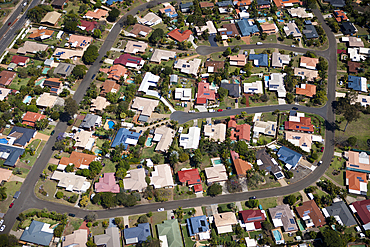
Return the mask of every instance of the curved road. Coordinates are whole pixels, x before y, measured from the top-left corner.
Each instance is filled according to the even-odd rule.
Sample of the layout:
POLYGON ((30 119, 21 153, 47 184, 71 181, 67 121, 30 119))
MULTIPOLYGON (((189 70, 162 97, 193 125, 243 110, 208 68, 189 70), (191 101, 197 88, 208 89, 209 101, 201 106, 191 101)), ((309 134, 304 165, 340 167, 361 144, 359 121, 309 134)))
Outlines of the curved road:
MULTIPOLYGON (((328 50, 324 51, 314 51, 319 55, 325 57, 329 62, 327 104, 321 108, 310 108, 302 106, 298 106, 300 111, 308 112, 318 114, 326 119, 326 135, 325 152, 322 159, 323 164, 299 182, 284 187, 239 193, 224 195, 212 198, 208 197, 177 201, 173 201, 162 203, 155 203, 140 205, 130 208, 118 208, 94 211, 98 214, 98 218, 106 218, 134 214, 140 214, 155 210, 160 207, 164 207, 167 210, 182 207, 192 207, 200 205, 207 205, 245 200, 252 196, 260 198, 279 196, 293 193, 307 187, 318 180, 329 166, 334 150, 334 122, 335 118, 332 106, 335 96, 336 74, 337 63, 336 50, 336 41, 334 36, 329 28, 325 23, 323 18, 319 10, 312 10, 318 18, 327 34, 330 46, 328 50)), ((58 134, 65 131, 67 126, 65 122, 59 122, 55 129, 55 134, 51 136, 21 187, 21 196, 16 200, 12 209, 9 209, 4 218, 7 227, 3 233, 8 233, 15 222, 16 218, 18 214, 29 208, 46 208, 51 211, 55 211, 59 213, 73 213, 78 217, 82 218, 91 211, 59 204, 42 200, 36 197, 34 192, 36 183, 40 175, 45 168, 52 153, 52 147, 58 134)), ((125 17, 129 14, 135 14, 138 10, 142 11, 149 5, 158 4, 161 0, 157 0, 142 5, 125 14, 112 29, 99 52, 99 57, 89 70, 75 94, 74 98, 77 102, 81 101, 91 81, 92 76, 97 73, 101 65, 99 62, 112 46, 120 31, 125 17)), ((182 112, 174 112, 170 118, 177 120, 181 123, 198 118, 205 118, 209 114, 213 117, 220 116, 228 116, 243 111, 248 113, 259 112, 269 112, 276 109, 283 110, 287 110, 291 109, 292 105, 279 105, 275 106, 268 106, 236 109, 222 112, 213 113, 195 113, 191 114, 182 112)), ((220 51, 218 50, 222 48, 212 48, 198 47, 197 52, 204 54, 220 51)), ((288 46, 284 46, 280 48, 300 52, 304 52, 308 49, 294 48, 288 46)), ((269 48, 281 46, 274 44, 258 46, 260 48, 269 48)), ((247 45, 245 49, 252 49, 254 45, 247 45)))

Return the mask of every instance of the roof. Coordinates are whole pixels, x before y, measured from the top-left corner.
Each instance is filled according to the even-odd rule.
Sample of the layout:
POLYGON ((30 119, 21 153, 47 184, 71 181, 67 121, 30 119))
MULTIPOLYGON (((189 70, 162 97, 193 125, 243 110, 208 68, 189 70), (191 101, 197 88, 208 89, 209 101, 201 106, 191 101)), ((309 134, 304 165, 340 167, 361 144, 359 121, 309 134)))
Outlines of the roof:
POLYGON ((100 90, 100 95, 105 96, 107 92, 117 93, 120 88, 120 85, 113 80, 105 80, 102 84, 100 90))
POLYGON ((103 111, 106 107, 110 105, 110 101, 109 103, 106 98, 99 96, 98 95, 96 99, 91 99, 91 106, 90 111, 103 111))
POLYGON ((307 39, 318 38, 319 36, 316 29, 314 25, 305 25, 305 30, 304 28, 303 33, 307 39))
POLYGON ((348 88, 358 91, 367 92, 367 79, 363 77, 351 76, 350 74, 348 77, 348 88))
POLYGON ((300 0, 273 0, 275 4, 278 8, 286 6, 291 6, 292 4, 296 4, 300 3, 300 0))
POLYGON ((275 23, 264 23, 260 25, 263 32, 264 33, 265 33, 269 34, 278 32, 278 29, 275 23))
POLYGON ((93 11, 87 11, 87 12, 84 16, 84 18, 96 19, 100 19, 108 15, 108 11, 106 10, 100 9, 96 9, 93 11))
POLYGON ((145 180, 146 174, 145 175, 145 170, 144 168, 140 168, 140 169, 129 170, 128 172, 129 176, 126 176, 123 180, 124 189, 127 190, 133 191, 137 191, 142 192, 147 186, 147 184, 145 180))
POLYGON ((357 33, 358 30, 357 29, 353 23, 349 22, 341 22, 342 31, 344 35, 352 35, 356 33, 357 33))
POLYGON ((87 240, 88 236, 88 230, 86 229, 78 229, 71 234, 67 235, 64 237, 64 241, 62 242, 62 246, 65 247, 73 246, 74 247, 85 247, 86 245, 87 240))
POLYGON ((313 14, 311 13, 307 13, 305 9, 300 7, 296 8, 292 8, 288 9, 288 11, 292 17, 307 18, 313 18, 313 14))
POLYGON ((370 204, 370 199, 366 200, 358 201, 352 203, 352 206, 355 208, 356 212, 359 217, 361 221, 364 225, 369 223, 370 221, 370 216, 369 212, 370 204))
POLYGON ((127 74, 127 69, 121 65, 117 64, 113 64, 115 65, 111 66, 108 72, 108 79, 112 79, 117 81, 121 80, 119 79, 126 74, 127 74))
POLYGON ((191 6, 193 6, 193 2, 187 2, 185 3, 180 3, 180 9, 189 8, 191 6))
POLYGON ((219 165, 217 166, 209 167, 205 168, 205 171, 208 184, 214 183, 215 182, 220 182, 228 180, 228 175, 227 177, 226 169, 224 165, 219 165))
POLYGON ((190 30, 186 30, 182 32, 178 29, 175 29, 173 30, 167 34, 168 36, 177 41, 180 42, 184 41, 188 39, 192 33, 190 30))
POLYGON ((234 212, 225 212, 223 213, 218 213, 213 215, 214 219, 214 222, 216 227, 220 227, 230 225, 234 225, 238 223, 234 212))
POLYGON ((30 53, 35 53, 39 51, 46 51, 48 47, 48 45, 34 42, 30 41, 26 41, 22 47, 18 48, 17 53, 23 54, 30 53))
POLYGON ((266 149, 261 149, 256 152, 256 157, 257 161, 259 160, 260 162, 257 162, 259 166, 260 170, 264 170, 264 171, 273 173, 273 174, 278 172, 281 171, 281 168, 276 161, 276 160, 271 157, 266 151, 266 149), (273 161, 274 159, 274 163, 273 161))
POLYGON ((278 52, 274 52, 272 53, 271 66, 273 67, 277 67, 282 68, 284 65, 289 64, 290 60, 291 60, 289 55, 281 54, 278 52))
POLYGON ((250 36, 252 34, 259 32, 257 25, 253 24, 251 20, 245 19, 243 17, 243 19, 237 22, 237 24, 241 32, 241 35, 244 36, 250 36))
POLYGON ((174 137, 176 133, 176 131, 172 129, 165 126, 161 126, 155 129, 153 141, 158 141, 158 143, 155 149, 155 151, 158 151, 165 152, 168 150, 172 143, 174 137))
POLYGON ((307 69, 299 68, 295 67, 294 70, 294 75, 299 76, 300 76, 307 79, 307 81, 312 81, 316 78, 318 78, 318 71, 316 70, 307 69))
POLYGON ((308 132, 314 132, 314 128, 312 124, 311 123, 311 118, 305 117, 300 117, 300 122, 290 121, 285 121, 284 124, 284 129, 287 130, 299 131, 308 132))
POLYGON ((356 73, 356 74, 358 73, 358 69, 360 68, 362 64, 357 62, 350 61, 349 60, 347 64, 348 68, 348 72, 351 73, 356 73))
POLYGON ((162 246, 175 247, 183 247, 183 242, 179 224, 176 218, 171 220, 164 220, 162 224, 158 224, 156 225, 159 239, 162 240, 162 246))
POLYGON ((93 38, 91 37, 89 37, 77 35, 72 34, 71 36, 70 34, 69 41, 68 41, 71 45, 71 47, 76 48, 80 48, 84 50, 90 45, 93 40, 93 38))
POLYGON ((199 2, 201 8, 209 8, 207 7, 213 8, 214 7, 214 3, 210 2, 199 2))
POLYGON ((208 33, 211 34, 217 34, 217 32, 216 28, 213 23, 213 21, 207 21, 205 26, 195 26, 195 29, 198 35, 201 35, 204 31, 208 30, 208 33))
POLYGON ((155 108, 158 106, 159 102, 158 100, 155 100, 147 98, 136 97, 133 102, 132 106, 130 106, 134 109, 136 109, 141 112, 141 115, 149 116, 150 117, 155 108))
POLYGON ((56 24, 61 16, 63 15, 55 11, 51 11, 53 12, 48 12, 43 18, 40 23, 48 23, 53 25, 57 25, 56 24))
POLYGON ((247 171, 251 169, 252 169, 252 164, 248 162, 241 159, 234 159, 233 162, 236 172, 238 176, 245 176, 247 171))
POLYGON ((40 40, 46 39, 51 37, 54 32, 53 30, 43 29, 37 29, 33 30, 31 34, 29 36, 30 39, 42 39, 40 40))
POLYGON ((302 203, 302 206, 296 207, 296 209, 299 215, 303 220, 310 219, 315 227, 319 227, 325 225, 326 223, 325 218, 320 209, 314 200, 310 200, 302 203))
POLYGON ((273 221, 274 226, 276 227, 283 226, 285 232, 296 231, 298 230, 293 212, 292 211, 288 205, 284 204, 280 205, 273 208, 269 208, 268 210, 270 214, 273 221))
POLYGON ((296 88, 296 94, 308 96, 306 97, 313 97, 316 93, 316 85, 310 84, 301 84, 301 86, 300 88, 296 88))
POLYGON ((23 146, 24 146, 34 137, 37 132, 37 131, 32 129, 15 126, 11 129, 11 130, 9 134, 8 133, 8 138, 14 139, 14 142, 9 141, 9 143, 13 144, 17 144, 23 146))
POLYGON ((23 154, 25 150, 23 148, 15 146, 4 144, 0 144, 0 158, 5 159, 4 165, 14 167, 19 157, 23 154))
POLYGON ((279 150, 277 154, 279 158, 279 160, 283 161, 286 165, 289 165, 294 168, 298 163, 302 157, 302 155, 284 146, 282 146, 279 150))
POLYGON ((209 125, 205 125, 204 128, 204 135, 215 141, 225 142, 226 130, 226 124, 220 123, 219 124, 209 125))
POLYGON ((198 90, 196 102, 198 104, 203 104, 207 102, 207 100, 215 100, 215 91, 210 89, 210 84, 205 82, 199 82, 198 85, 198 90))
MULTIPOLYGON (((364 47, 364 44, 361 38, 353 37, 348 37, 348 46, 351 47, 364 47)), ((344 41, 343 39, 345 38, 342 38, 342 41, 344 41)))
MULTIPOLYGON (((135 54, 139 52, 143 54, 148 47, 148 44, 142 41, 133 41, 129 40, 126 45, 124 52, 132 54, 135 54)), ((138 57, 137 59, 139 59, 138 57)))
POLYGON ((0 168, 0 183, 4 181, 7 182, 8 182, 8 181, 12 175, 12 170, 11 170, 0 168))
POLYGON ((0 85, 5 86, 10 85, 13 80, 16 76, 17 74, 14 72, 9 71, 5 70, 4 70, 0 72, 0 85))
POLYGON ((277 122, 271 121, 256 121, 255 123, 254 121, 253 131, 255 134, 259 133, 258 134, 262 133, 262 134, 271 136, 275 136, 276 132, 277 124, 277 122))
POLYGON ((351 212, 347 206, 343 201, 337 201, 339 202, 334 202, 331 206, 324 208, 323 207, 323 212, 325 216, 325 217, 334 216, 340 224, 344 225, 348 227, 353 226, 357 224, 351 212))
POLYGON ((303 150, 309 153, 311 150, 312 142, 312 134, 304 133, 301 132, 285 131, 285 139, 287 140, 294 145, 299 147, 303 150))
POLYGON ((269 62, 269 59, 268 54, 250 54, 249 56, 249 60, 253 60, 254 61, 254 65, 257 66, 268 66, 269 62))
POLYGON ((46 116, 42 114, 38 113, 30 112, 29 111, 23 116, 22 123, 23 124, 25 124, 29 126, 34 127, 36 122, 41 120, 45 118, 46 116))
POLYGON ((346 184, 348 187, 349 193, 359 194, 363 194, 366 195, 367 193, 367 186, 368 182, 367 178, 367 174, 349 170, 347 170, 346 173, 346 184))
POLYGON ((223 88, 227 90, 228 90, 228 94, 230 97, 239 98, 240 96, 240 84, 234 83, 235 84, 227 83, 221 83, 221 88, 223 88))
POLYGON ((258 0, 256 1, 258 6, 265 5, 266 5, 270 6, 271 2, 268 0, 258 0))
POLYGON ((57 96, 51 95, 50 94, 45 92, 38 98, 36 103, 37 105, 38 106, 47 108, 48 107, 53 107, 55 104, 58 98, 57 96))
POLYGON ((333 7, 344 7, 345 5, 345 1, 343 0, 325 0, 325 2, 329 2, 333 7))
POLYGON ((55 0, 51 3, 51 7, 52 6, 56 8, 63 8, 64 4, 69 0, 55 0))
POLYGON ((119 227, 114 226, 106 229, 105 230, 105 234, 99 235, 95 235, 94 238, 94 243, 98 246, 106 245, 104 246, 106 247, 120 247, 121 245, 120 236, 120 232, 118 228, 119 227))
POLYGON ((14 63, 18 65, 22 64, 26 64, 29 60, 29 57, 26 57, 15 55, 12 58, 11 63, 14 63))
POLYGON ((161 18, 155 14, 151 12, 150 12, 147 14, 142 18, 138 18, 138 22, 142 24, 144 24, 150 26, 154 25, 154 24, 162 22, 162 18, 161 18))
POLYGON ((80 24, 79 27, 84 30, 89 31, 93 31, 96 27, 97 26, 97 22, 95 21, 80 20, 80 24))
MULTIPOLYGON (((192 88, 175 88, 175 94, 174 99, 177 99, 183 101, 190 101, 192 96, 192 88)), ((175 81, 177 82, 177 78, 175 81)), ((171 77, 173 76, 172 74, 171 77)))
POLYGON ((176 69, 180 69, 182 73, 189 74, 196 76, 197 76, 199 68, 202 62, 202 60, 197 58, 192 59, 194 60, 190 60, 180 59, 174 62, 174 68, 176 69))
POLYGON ((118 184, 116 183, 115 174, 113 173, 105 173, 102 175, 104 176, 99 178, 99 182, 95 183, 95 191, 99 193, 100 192, 105 192, 118 193, 120 192, 120 188, 118 184))
POLYGON ((336 17, 335 20, 336 18, 337 22, 348 21, 349 19, 346 14, 343 10, 334 10, 334 13, 336 17))
POLYGON ((248 6, 253 2, 250 0, 236 0, 238 1, 234 1, 234 6, 236 2, 236 4, 239 8, 240 7, 248 6))
POLYGON ((172 51, 163 50, 157 49, 155 49, 153 54, 152 55, 151 59, 150 57, 150 62, 153 62, 160 63, 162 59, 168 61, 171 57, 172 59, 176 57, 176 52, 172 51))
POLYGON ((43 85, 43 86, 47 86, 47 87, 59 89, 63 84, 63 82, 58 78, 48 78, 44 80, 43 85))
POLYGON ((244 211, 239 211, 239 215, 242 219, 244 223, 259 222, 265 221, 266 219, 265 214, 260 210, 242 210, 244 211))
POLYGON ((137 132, 131 131, 127 129, 123 128, 119 129, 112 143, 111 147, 113 147, 118 146, 122 144, 123 145, 125 149, 127 149, 129 144, 135 146, 141 134, 141 132, 137 132))
POLYGON ((286 91, 284 81, 285 73, 272 73, 271 75, 270 73, 270 78, 267 83, 268 85, 268 89, 271 91, 277 91, 278 97, 285 98, 286 96, 286 91))
POLYGON ((207 61, 203 64, 205 65, 203 66, 207 68, 207 72, 213 72, 222 71, 224 68, 224 61, 207 61))
POLYGON ((231 130, 231 134, 230 139, 233 140, 239 140, 250 141, 250 134, 251 126, 247 124, 243 124, 241 125, 236 125, 235 130, 233 129, 231 130))
POLYGON ((366 152, 362 152, 348 151, 348 161, 346 161, 346 166, 347 170, 359 171, 360 172, 370 173, 370 157, 366 152))
MULTIPOLYGON (((356 98, 355 102, 350 103, 353 104, 357 102, 361 104, 364 107, 368 107, 366 106, 370 105, 370 96, 368 95, 363 95, 360 94, 357 96, 357 100, 356 98)), ((1 93, 1 89, 0 91, 1 93)))
POLYGON ((152 28, 144 25, 138 24, 136 24, 132 27, 134 28, 130 31, 130 35, 131 34, 135 35, 135 37, 138 35, 140 35, 144 37, 146 37, 152 30, 152 28))
POLYGON ((202 182, 200 177, 198 169, 188 169, 184 170, 178 171, 178 177, 180 182, 183 183, 187 183, 187 185, 191 185, 198 184, 202 182))
POLYGON ((197 149, 199 144, 200 134, 200 128, 196 127, 190 127, 189 130, 188 134, 186 134, 182 133, 180 136, 179 145, 183 147, 185 149, 197 149))
POLYGON ((8 94, 12 92, 12 89, 2 88, 0 88, 0 101, 3 101, 8 95, 8 94))
POLYGON ((150 235, 151 237, 151 232, 149 223, 141 223, 143 224, 138 224, 137 227, 126 228, 122 231, 124 231, 124 236, 126 246, 127 245, 132 244, 145 242, 150 235))
POLYGON ((262 81, 257 81, 249 83, 244 83, 243 85, 244 89, 244 93, 248 93, 263 94, 263 90, 262 81))
POLYGON ((229 55, 228 57, 230 61, 230 65, 239 66, 244 66, 246 63, 246 56, 243 54, 240 54, 236 55, 229 55))
POLYGON ((202 215, 200 216, 191 217, 187 219, 186 220, 188 231, 190 236, 193 236, 199 233, 206 232, 210 230, 206 215, 202 215))
POLYGON ((216 5, 219 7, 224 7, 233 6, 233 4, 231 0, 226 0, 224 1, 220 1, 216 2, 216 5))
POLYGON ((169 4, 162 4, 166 6, 165 7, 161 9, 159 9, 159 13, 160 12, 162 16, 165 15, 171 18, 177 17, 178 15, 175 8, 171 5, 169 4))
POLYGON ((54 74, 58 74, 62 76, 67 77, 71 74, 76 65, 67 63, 60 62, 56 68, 54 70, 54 74))
POLYGON ((150 185, 153 185, 155 189, 156 188, 161 188, 170 187, 174 186, 174 184, 172 176, 172 172, 171 167, 167 164, 161 164, 163 165, 158 165, 154 166, 154 169, 151 174, 150 181, 150 185))
POLYGON ((73 173, 68 173, 57 171, 55 171, 50 179, 59 181, 57 186, 60 187, 64 188, 68 191, 74 191, 79 192, 86 191, 90 186, 90 182, 87 181, 85 177, 77 175, 73 173))
POLYGON ((93 133, 89 131, 84 131, 84 130, 76 133, 73 138, 76 141, 75 146, 76 147, 86 149, 92 148, 93 145, 95 140, 92 136, 93 133))
POLYGON ((228 24, 223 24, 221 29, 220 27, 218 30, 221 36, 222 35, 227 35, 229 37, 236 37, 234 36, 239 35, 239 32, 235 24, 233 23, 226 23, 228 24))
POLYGON ((302 35, 296 24, 292 22, 288 23, 286 23, 283 29, 284 29, 284 31, 286 35, 287 36, 292 35, 294 37, 301 37, 302 35))
POLYGON ((36 244, 38 245, 49 246, 50 243, 53 237, 53 229, 50 229, 50 224, 48 224, 34 220, 33 220, 28 228, 25 229, 20 239, 22 241, 36 244))
POLYGON ((84 50, 80 49, 76 50, 61 48, 56 48, 56 49, 53 54, 54 57, 59 57, 59 59, 63 60, 70 59, 74 59, 76 57, 82 57, 84 52, 84 50))
POLYGON ((67 166, 67 165, 72 164, 77 168, 88 168, 89 164, 96 159, 96 156, 90 154, 73 151, 70 156, 71 157, 62 157, 59 162, 59 164, 67 166))
POLYGON ((98 124, 102 122, 102 117, 94 114, 87 114, 80 125, 79 128, 84 128, 89 129, 94 127, 98 124))

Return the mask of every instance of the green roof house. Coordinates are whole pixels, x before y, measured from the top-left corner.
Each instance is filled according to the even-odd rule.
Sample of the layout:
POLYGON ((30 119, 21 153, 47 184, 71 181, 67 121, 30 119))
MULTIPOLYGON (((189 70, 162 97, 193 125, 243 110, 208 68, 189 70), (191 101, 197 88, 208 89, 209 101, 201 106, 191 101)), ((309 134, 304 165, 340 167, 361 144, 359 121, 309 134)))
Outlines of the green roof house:
POLYGON ((159 238, 162 242, 161 246, 176 247, 183 247, 183 244, 182 237, 179 225, 177 220, 175 219, 171 219, 173 220, 166 220, 161 224, 156 225, 159 238))

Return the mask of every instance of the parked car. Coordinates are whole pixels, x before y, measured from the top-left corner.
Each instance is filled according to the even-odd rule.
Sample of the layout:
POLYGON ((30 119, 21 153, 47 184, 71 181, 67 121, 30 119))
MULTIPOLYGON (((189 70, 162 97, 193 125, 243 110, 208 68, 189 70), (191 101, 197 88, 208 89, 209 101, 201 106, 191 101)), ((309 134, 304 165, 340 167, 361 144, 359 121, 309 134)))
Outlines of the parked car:
POLYGON ((318 164, 319 167, 322 163, 322 161, 319 161, 318 164))
POLYGON ((291 45, 291 47, 295 47, 295 45, 291 45))
POLYGON ((92 79, 93 81, 96 75, 95 73, 92 77, 92 79))
POLYGON ((324 151, 324 147, 321 147, 321 150, 319 151, 323 152, 324 151))
POLYGON ((256 196, 251 196, 253 197, 249 197, 249 199, 256 199, 256 196))
POLYGON ((235 103, 238 103, 238 99, 235 99, 235 103))
POLYGON ((164 211, 164 208, 158 208, 158 210, 156 211, 160 212, 164 211))
POLYGON ((0 227, 0 232, 3 232, 6 226, 4 225, 2 225, 1 229, 0 227))
POLYGON ((69 213, 68 215, 71 217, 75 217, 75 214, 69 213))
POLYGON ((264 43, 260 42, 255 43, 258 45, 262 45, 264 43))
POLYGON ((225 108, 228 110, 229 110, 232 108, 230 107, 225 108))
POLYGON ((11 203, 9 206, 9 208, 12 208, 14 204, 15 203, 11 203))
POLYGON ((224 110, 222 109, 218 109, 217 112, 222 112, 224 110))
POLYGON ((21 193, 22 192, 19 191, 15 192, 15 193, 13 197, 14 199, 18 199, 21 193))
POLYGON ((293 110, 298 110, 298 107, 292 107, 293 110))
POLYGON ((1 221, 0 219, 0 227, 4 222, 3 218, 1 221))
POLYGON ((215 110, 214 109, 210 109, 207 111, 211 112, 215 112, 215 110))

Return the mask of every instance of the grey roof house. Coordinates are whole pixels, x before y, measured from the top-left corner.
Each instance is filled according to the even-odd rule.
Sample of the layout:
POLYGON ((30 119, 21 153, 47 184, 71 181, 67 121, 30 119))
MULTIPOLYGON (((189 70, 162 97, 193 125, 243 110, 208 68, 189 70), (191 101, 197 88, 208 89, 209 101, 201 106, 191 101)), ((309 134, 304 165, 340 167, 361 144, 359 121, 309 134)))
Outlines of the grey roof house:
POLYGON ((236 84, 235 82, 235 84, 225 83, 221 83, 221 87, 228 90, 228 94, 230 97, 239 98, 240 96, 240 84, 236 84))
POLYGON ((114 247, 121 247, 118 227, 113 226, 113 227, 108 228, 105 230, 105 234, 99 235, 94 236, 94 242, 97 246, 114 247))
POLYGON ((311 25, 305 25, 305 30, 304 28, 303 33, 307 39, 319 38, 317 37, 319 37, 317 32, 315 26, 311 25))
POLYGON ((57 64, 59 65, 54 69, 54 74, 55 74, 59 75, 63 77, 67 77, 71 74, 73 70, 76 65, 67 63, 60 62, 62 63, 57 64))
POLYGON ((50 224, 48 224, 41 222, 33 220, 30 225, 30 226, 25 229, 21 237, 20 236, 20 240, 26 242, 36 244, 36 245, 49 246, 50 243, 53 237, 53 229, 50 229, 50 224))
POLYGON ((15 165, 19 157, 19 156, 23 154, 25 150, 23 148, 9 145, 1 144, 0 145, 0 159, 4 159, 5 160, 3 164, 7 166, 15 167, 15 165))
POLYGON ((102 117, 97 115, 91 114, 87 114, 82 122, 79 127, 85 129, 91 130, 95 128, 93 127, 100 127, 102 123, 102 117))
POLYGON ((327 218, 331 216, 335 217, 339 224, 344 225, 348 227, 356 225, 357 223, 353 216, 353 215, 347 206, 343 201, 339 201, 334 203, 330 206, 322 209, 324 216, 327 218))
POLYGON ((8 144, 13 145, 24 147, 32 138, 34 138, 37 132, 37 131, 32 129, 15 126, 14 126, 10 132, 7 137, 9 140, 8 139, 8 144))
POLYGON ((334 7, 344 7, 345 5, 345 0, 326 0, 324 1, 329 3, 334 7))
POLYGON ((233 4, 231 0, 225 0, 227 1, 222 1, 216 2, 216 5, 219 7, 224 7, 233 6, 233 4))
POLYGON ((125 243, 126 245, 140 243, 145 242, 149 236, 151 236, 150 226, 149 223, 141 223, 143 224, 138 224, 138 226, 136 227, 128 228, 124 229, 124 235, 125 243))
POLYGON ((181 12, 185 13, 190 12, 190 7, 193 6, 193 2, 187 2, 185 3, 180 3, 180 8, 181 12))

